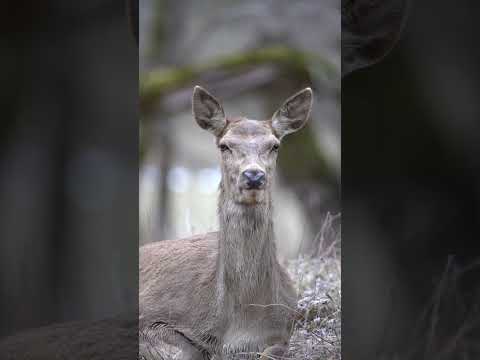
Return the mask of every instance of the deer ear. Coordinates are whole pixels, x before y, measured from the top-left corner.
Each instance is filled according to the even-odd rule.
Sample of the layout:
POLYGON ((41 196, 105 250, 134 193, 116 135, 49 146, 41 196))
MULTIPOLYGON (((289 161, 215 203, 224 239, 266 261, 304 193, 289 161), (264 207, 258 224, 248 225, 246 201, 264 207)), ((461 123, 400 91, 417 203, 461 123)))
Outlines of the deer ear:
POLYGON ((195 86, 192 99, 192 104, 193 116, 200 127, 212 133, 216 136, 220 135, 225 127, 227 122, 225 116, 224 110, 218 101, 204 89, 199 86, 195 86))
POLYGON ((311 88, 307 88, 297 93, 285 101, 283 105, 276 111, 272 118, 271 123, 273 129, 276 136, 281 139, 285 135, 292 133, 302 128, 306 123, 309 117, 311 111, 313 98, 313 94, 311 88))
POLYGON ((374 64, 382 59, 394 46, 398 40, 405 23, 408 8, 410 0, 342 0, 342 8, 341 12, 342 24, 342 77, 353 71, 374 64))

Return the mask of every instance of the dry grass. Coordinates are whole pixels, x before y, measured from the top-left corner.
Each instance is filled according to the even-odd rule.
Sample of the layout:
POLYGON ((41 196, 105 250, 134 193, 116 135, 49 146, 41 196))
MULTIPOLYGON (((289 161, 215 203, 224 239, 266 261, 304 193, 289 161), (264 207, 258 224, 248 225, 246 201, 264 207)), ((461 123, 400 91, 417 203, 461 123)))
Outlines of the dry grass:
POLYGON ((333 227, 334 223, 340 217, 327 215, 324 224, 317 237, 319 244, 316 256, 312 257, 301 257, 289 263, 289 272, 297 284, 299 295, 297 310, 301 315, 297 321, 290 343, 290 349, 287 358, 292 359, 305 359, 314 360, 319 359, 326 360, 341 359, 341 273, 340 250, 340 232, 333 227))

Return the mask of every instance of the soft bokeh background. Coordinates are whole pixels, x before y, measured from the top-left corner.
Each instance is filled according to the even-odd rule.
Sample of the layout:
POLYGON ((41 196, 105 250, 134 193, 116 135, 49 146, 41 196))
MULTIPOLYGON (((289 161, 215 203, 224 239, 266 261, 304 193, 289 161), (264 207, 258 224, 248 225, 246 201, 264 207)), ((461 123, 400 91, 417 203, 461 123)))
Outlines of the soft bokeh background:
POLYGON ((2 3, 4 11, 0 13, 0 330, 0 337, 25 329, 64 321, 100 319, 122 312, 132 312, 135 319, 138 306, 138 126, 137 99, 138 93, 137 48, 128 24, 124 2, 107 0, 76 2, 49 0, 34 4, 26 1, 7 1, 2 3))
MULTIPOLYGON (((342 217, 343 222, 342 265, 342 356, 347 359, 479 359, 480 318, 479 313, 480 286, 479 247, 480 194, 480 103, 477 98, 480 91, 480 49, 478 43, 480 3, 462 2, 450 3, 431 0, 419 1, 390 0, 374 1, 351 0, 342 2, 358 11, 344 11, 348 16, 343 18, 342 36, 360 44, 357 55, 360 62, 390 40, 379 41, 402 16, 401 9, 407 5, 408 17, 401 38, 391 53, 378 63, 342 79, 342 217)), ((343 41, 342 57, 348 64, 348 42, 343 41)))
POLYGON ((280 251, 286 256, 295 256, 299 248, 308 253, 318 247, 318 233, 327 213, 337 214, 340 210, 340 4, 339 0, 275 1, 217 1, 170 0, 160 1, 145 0, 140 2, 140 89, 141 123, 140 210, 141 244, 162 239, 181 237, 217 229, 216 208, 217 190, 220 177, 219 156, 212 136, 198 127, 191 114, 190 97, 194 85, 202 85, 222 101, 227 114, 260 119, 268 119, 287 97, 307 86, 311 86, 316 94, 310 122, 305 129, 285 139, 280 153, 277 185, 274 196, 276 227, 281 242, 280 251))

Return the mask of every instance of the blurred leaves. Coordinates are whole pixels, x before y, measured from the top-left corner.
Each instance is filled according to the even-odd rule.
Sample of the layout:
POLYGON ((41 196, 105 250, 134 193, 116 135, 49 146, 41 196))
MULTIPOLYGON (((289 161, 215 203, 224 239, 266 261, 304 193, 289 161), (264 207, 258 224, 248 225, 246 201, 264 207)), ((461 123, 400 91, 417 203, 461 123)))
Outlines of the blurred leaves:
POLYGON ((251 69, 255 66, 271 64, 287 71, 290 76, 297 77, 310 78, 309 67, 314 64, 316 70, 316 74, 321 73, 327 78, 333 78, 338 75, 338 71, 334 65, 321 56, 315 53, 299 51, 295 49, 283 46, 271 46, 267 47, 238 53, 216 59, 216 60, 199 65, 190 65, 165 69, 155 70, 140 76, 140 108, 142 113, 149 113, 160 97, 191 84, 195 81, 209 74, 216 72, 229 72, 233 74, 251 69))

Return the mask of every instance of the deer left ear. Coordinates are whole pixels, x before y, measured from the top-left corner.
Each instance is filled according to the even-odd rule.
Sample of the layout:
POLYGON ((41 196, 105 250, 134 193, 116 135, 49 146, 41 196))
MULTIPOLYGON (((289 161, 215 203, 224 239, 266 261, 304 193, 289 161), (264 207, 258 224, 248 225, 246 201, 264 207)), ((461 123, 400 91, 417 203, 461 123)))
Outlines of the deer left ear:
POLYGON ((271 124, 275 134, 279 139, 288 134, 295 132, 303 127, 306 123, 309 117, 311 111, 313 99, 313 94, 311 88, 307 88, 297 93, 285 101, 283 105, 276 111, 271 120, 271 124))
POLYGON ((217 137, 221 134, 227 123, 224 111, 218 100, 205 90, 199 86, 195 86, 192 99, 192 109, 194 118, 200 127, 212 133, 217 137))

